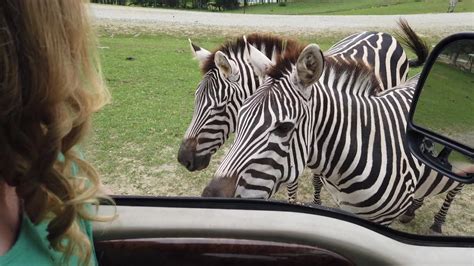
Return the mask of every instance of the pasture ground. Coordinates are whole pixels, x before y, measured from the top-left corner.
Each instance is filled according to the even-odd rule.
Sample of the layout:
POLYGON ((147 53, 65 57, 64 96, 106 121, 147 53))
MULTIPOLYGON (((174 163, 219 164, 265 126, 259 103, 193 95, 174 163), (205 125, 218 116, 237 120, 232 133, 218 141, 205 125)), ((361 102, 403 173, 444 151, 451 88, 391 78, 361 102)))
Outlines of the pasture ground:
MULTIPOLYGON (((87 158, 97 167, 106 185, 116 194, 130 194, 162 196, 198 196, 215 171, 220 159, 228 148, 231 140, 213 158, 209 167, 203 171, 191 173, 179 165, 176 159, 180 142, 191 118, 194 104, 194 92, 201 77, 197 62, 192 60, 187 38, 191 36, 196 44, 211 50, 224 41, 225 37, 216 37, 214 32, 201 32, 169 33, 161 32, 135 34, 129 31, 113 31, 99 29, 101 33, 100 46, 104 74, 113 97, 113 101, 94 117, 94 130, 84 147, 87 158)), ((474 214, 471 203, 474 195, 474 188, 468 185, 453 203, 445 228, 445 233, 452 235, 474 235, 474 214)), ((414 221, 408 225, 393 224, 394 228, 415 233, 425 233, 432 222, 432 217, 441 205, 444 195, 427 200, 414 221)), ((312 195, 310 174, 305 172, 300 182, 299 201, 310 202, 312 195)), ((307 41, 317 39, 323 51, 343 36, 306 36, 301 38, 307 41)), ((325 205, 335 206, 327 193, 323 190, 323 201, 325 205)), ((277 195, 276 200, 285 200, 286 191, 282 191, 277 195)))
MULTIPOLYGON (((294 0, 288 2, 285 7, 277 4, 256 5, 247 7, 245 9, 245 13, 252 14, 271 14, 294 15, 376 15, 418 14, 427 13, 447 13, 449 0, 294 0)), ((454 12, 474 12, 474 0, 463 0, 458 3, 454 12)), ((244 13, 244 8, 228 11, 235 13, 244 13)))

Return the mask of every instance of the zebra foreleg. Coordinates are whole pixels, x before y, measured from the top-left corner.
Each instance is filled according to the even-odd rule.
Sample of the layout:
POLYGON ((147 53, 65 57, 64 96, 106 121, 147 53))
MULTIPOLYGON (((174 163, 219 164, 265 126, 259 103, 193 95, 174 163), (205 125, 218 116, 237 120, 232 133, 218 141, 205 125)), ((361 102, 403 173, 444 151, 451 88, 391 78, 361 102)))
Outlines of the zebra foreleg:
POLYGON ((321 175, 315 174, 313 174, 313 183, 314 191, 313 204, 318 205, 322 205, 320 195, 323 184, 321 180, 321 175))
POLYGON ((298 182, 298 181, 293 182, 295 183, 289 183, 287 186, 288 198, 288 202, 294 204, 292 203, 296 203, 297 198, 298 182))
POLYGON ((430 226, 431 233, 436 234, 442 234, 442 226, 445 222, 447 213, 453 200, 458 193, 462 190, 463 186, 463 184, 461 184, 455 188, 447 193, 446 197, 441 208, 434 218, 434 223, 430 226))
MULTIPOLYGON (((321 176, 317 174, 313 174, 313 178, 312 181, 314 189, 313 200, 313 204, 317 205, 321 205, 321 201, 320 194, 323 184, 321 180, 321 176)), ((297 197, 298 183, 296 180, 295 182, 287 185, 288 197, 288 202, 291 203, 297 203, 297 197)))
POLYGON ((408 208, 405 213, 401 216, 400 215, 399 221, 402 223, 407 223, 411 221, 415 218, 415 211, 423 205, 424 198, 420 198, 422 199, 413 199, 412 203, 408 208))

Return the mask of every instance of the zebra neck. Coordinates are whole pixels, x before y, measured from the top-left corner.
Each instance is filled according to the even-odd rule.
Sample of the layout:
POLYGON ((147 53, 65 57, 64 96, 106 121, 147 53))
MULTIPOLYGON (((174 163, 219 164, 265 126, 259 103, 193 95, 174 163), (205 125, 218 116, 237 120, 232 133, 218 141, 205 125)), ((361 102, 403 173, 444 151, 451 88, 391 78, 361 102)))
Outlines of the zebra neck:
POLYGON ((364 80, 352 75, 327 72, 320 80, 315 89, 312 99, 309 116, 310 124, 310 130, 308 166, 321 174, 337 179, 340 173, 350 176, 357 168, 357 161, 362 160, 374 160, 385 152, 390 152, 398 146, 405 133, 406 119, 414 88, 402 88, 394 89, 380 96, 375 95, 371 85, 371 81, 364 80), (390 134, 397 137, 397 141, 387 138, 390 134), (386 148, 381 148, 381 141, 386 148), (361 150, 367 151, 364 155, 361 150))

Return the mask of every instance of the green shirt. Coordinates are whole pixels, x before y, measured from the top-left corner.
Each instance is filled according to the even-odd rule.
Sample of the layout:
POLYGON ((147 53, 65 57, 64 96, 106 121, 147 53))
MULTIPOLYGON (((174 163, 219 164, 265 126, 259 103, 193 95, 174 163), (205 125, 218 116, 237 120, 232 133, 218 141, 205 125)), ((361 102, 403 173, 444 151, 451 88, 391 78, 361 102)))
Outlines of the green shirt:
MULTIPOLYGON (((60 265, 61 261, 62 253, 57 252, 50 248, 49 242, 47 239, 47 223, 45 222, 35 225, 29 219, 24 213, 18 238, 10 250, 4 255, 0 257, 0 266, 9 265, 60 265)), ((80 226, 87 235, 92 243, 92 226, 90 222, 81 220, 80 222, 80 226)), ((75 256, 71 256, 70 265, 78 265, 78 258, 75 256)), ((97 265, 94 251, 92 257, 92 265, 97 265)))

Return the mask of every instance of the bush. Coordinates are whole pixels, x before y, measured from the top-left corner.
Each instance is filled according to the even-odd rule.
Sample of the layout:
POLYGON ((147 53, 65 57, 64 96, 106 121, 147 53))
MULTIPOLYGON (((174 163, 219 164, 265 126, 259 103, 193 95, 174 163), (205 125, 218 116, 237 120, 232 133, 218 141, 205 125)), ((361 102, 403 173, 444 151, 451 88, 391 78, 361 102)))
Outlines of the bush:
POLYGON ((237 0, 217 0, 215 1, 217 6, 221 6, 222 8, 226 10, 229 9, 235 9, 239 7, 239 1, 237 0))
POLYGON ((179 6, 179 0, 168 0, 164 1, 166 5, 167 5, 172 8, 175 8, 179 6))
POLYGON ((285 7, 286 6, 286 2, 280 2, 278 5, 282 7, 285 7))

